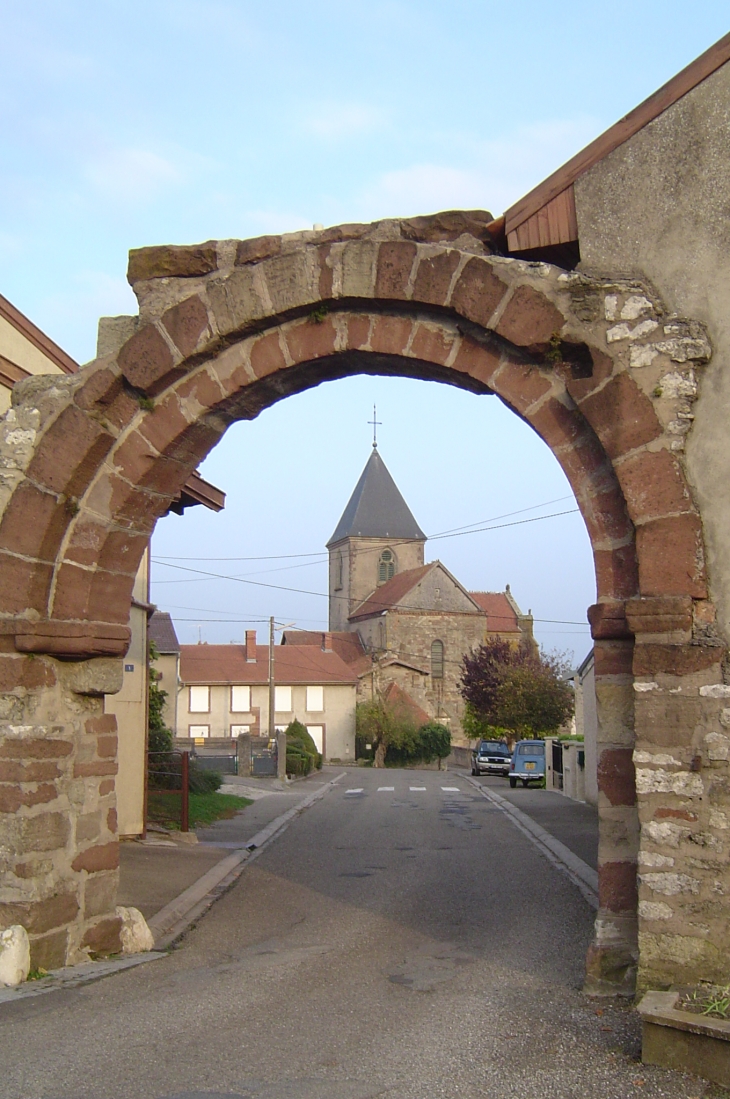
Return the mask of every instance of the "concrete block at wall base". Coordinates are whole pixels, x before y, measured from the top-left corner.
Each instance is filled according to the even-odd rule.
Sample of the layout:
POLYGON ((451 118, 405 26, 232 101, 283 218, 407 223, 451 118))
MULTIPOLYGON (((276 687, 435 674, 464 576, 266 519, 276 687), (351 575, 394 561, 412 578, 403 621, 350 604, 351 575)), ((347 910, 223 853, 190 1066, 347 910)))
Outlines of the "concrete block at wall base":
POLYGON ((646 993, 638 1007, 642 1020, 642 1059, 644 1063, 693 1074, 730 1088, 730 1021, 677 1010, 676 1006, 679 996, 677 992, 652 992, 646 993))
POLYGON ((29 940, 26 930, 20 925, 13 925, 0 933, 0 986, 15 987, 27 979, 30 968, 30 947, 29 940))
POLYGON ((122 922, 120 933, 123 954, 129 954, 140 953, 154 949, 154 938, 141 912, 133 907, 117 906, 116 913, 122 922))

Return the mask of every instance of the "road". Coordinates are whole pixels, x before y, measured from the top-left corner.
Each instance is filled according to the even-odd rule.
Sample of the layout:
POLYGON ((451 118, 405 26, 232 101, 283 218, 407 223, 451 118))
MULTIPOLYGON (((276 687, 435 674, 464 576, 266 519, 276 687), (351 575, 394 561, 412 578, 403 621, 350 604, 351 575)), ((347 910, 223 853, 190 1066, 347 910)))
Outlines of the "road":
POLYGON ((306 1099, 483 1099, 651 1096, 680 1099, 712 1094, 699 1080, 639 1065, 637 1019, 626 1005, 590 1001, 579 992, 594 913, 580 893, 501 812, 462 777, 449 772, 348 770, 346 776, 257 857, 234 885, 168 957, 75 990, 63 990, 0 1008, 0 1098, 5 1099, 306 1099))

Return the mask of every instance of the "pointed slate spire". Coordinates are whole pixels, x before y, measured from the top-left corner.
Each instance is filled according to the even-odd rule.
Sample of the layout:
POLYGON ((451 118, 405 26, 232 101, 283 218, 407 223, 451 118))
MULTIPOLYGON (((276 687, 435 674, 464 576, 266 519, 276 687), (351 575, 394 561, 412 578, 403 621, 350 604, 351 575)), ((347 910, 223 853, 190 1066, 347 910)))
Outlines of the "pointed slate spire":
POLYGON ((426 535, 422 532, 375 446, 329 543, 328 547, 345 538, 352 537, 401 538, 426 541, 426 535))

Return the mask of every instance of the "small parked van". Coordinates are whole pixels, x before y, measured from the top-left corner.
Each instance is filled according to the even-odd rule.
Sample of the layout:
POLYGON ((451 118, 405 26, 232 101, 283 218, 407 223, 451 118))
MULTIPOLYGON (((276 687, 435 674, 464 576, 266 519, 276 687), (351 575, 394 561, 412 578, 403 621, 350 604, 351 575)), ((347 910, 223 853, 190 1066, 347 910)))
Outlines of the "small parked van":
POLYGON ((516 743, 513 754, 509 775, 510 787, 515 788, 519 779, 526 788, 531 781, 543 780, 545 774, 545 744, 543 740, 533 740, 521 740, 516 743))

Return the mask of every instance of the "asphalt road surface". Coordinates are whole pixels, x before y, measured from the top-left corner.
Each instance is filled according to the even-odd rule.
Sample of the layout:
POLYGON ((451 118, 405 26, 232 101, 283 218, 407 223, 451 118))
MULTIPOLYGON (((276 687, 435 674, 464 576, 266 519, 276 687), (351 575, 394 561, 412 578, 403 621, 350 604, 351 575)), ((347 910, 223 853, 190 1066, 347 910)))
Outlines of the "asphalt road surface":
POLYGON ((74 990, 63 990, 0 1007, 0 1096, 9 1099, 348 1099, 477 1099, 657 1096, 684 1099, 715 1094, 697 1079, 642 1066, 638 1061, 639 1032, 636 1017, 626 1005, 591 1001, 579 992, 594 913, 569 879, 553 867, 503 814, 462 777, 450 772, 351 770, 250 865, 235 884, 168 957, 74 990))

